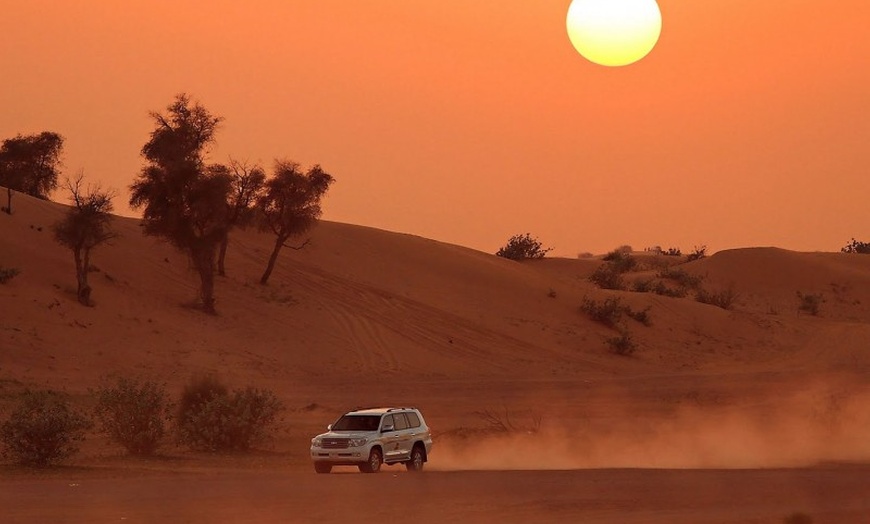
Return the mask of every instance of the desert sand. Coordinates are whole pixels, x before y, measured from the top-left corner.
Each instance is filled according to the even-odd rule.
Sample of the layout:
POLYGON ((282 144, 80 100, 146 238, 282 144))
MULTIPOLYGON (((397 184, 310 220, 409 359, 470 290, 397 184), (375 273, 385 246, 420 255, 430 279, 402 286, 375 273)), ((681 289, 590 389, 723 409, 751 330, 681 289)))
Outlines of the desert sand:
POLYGON ((536 260, 520 263, 415 236, 325 221, 317 226, 304 250, 283 250, 269 286, 258 285, 273 239, 252 229, 232 233, 226 275, 216 285, 218 316, 208 316, 194 308, 198 283, 183 254, 155 238, 143 237, 137 218, 116 218, 117 239, 92 253, 93 308, 75 302, 73 257, 53 240, 50 228, 66 207, 16 194, 13 215, 0 214, 0 266, 22 271, 0 289, 0 421, 24 388, 48 388, 66 392, 83 410, 91 406, 89 391, 114 373, 163 381, 175 396, 194 374, 214 373, 234 388, 250 385, 272 389, 288 407, 270 442, 248 455, 213 455, 191 452, 167 442, 156 459, 133 459, 99 433, 91 432, 78 454, 61 467, 35 472, 7 463, 0 465, 0 522, 384 522, 415 511, 417 522, 776 523, 799 511, 817 522, 870 523, 870 257, 837 253, 799 253, 771 247, 728 250, 694 262, 639 252, 642 267, 626 279, 652 278, 660 267, 673 264, 702 279, 706 290, 732 289, 738 294, 730 311, 685 298, 599 289, 588 280, 601 258, 536 260), (316 476, 308 461, 308 440, 346 409, 376 405, 414 405, 422 410, 435 435, 435 448, 421 476, 391 466, 373 477, 338 467, 336 475, 316 476), (650 326, 625 320, 638 349, 631 357, 615 355, 605 342, 618 332, 588 318, 578 307, 586 299, 601 301, 614 295, 637 311, 649 308, 650 326), (818 317, 799 311, 798 292, 824 296, 818 317), (495 432, 482 412, 510 421, 515 431, 495 432))

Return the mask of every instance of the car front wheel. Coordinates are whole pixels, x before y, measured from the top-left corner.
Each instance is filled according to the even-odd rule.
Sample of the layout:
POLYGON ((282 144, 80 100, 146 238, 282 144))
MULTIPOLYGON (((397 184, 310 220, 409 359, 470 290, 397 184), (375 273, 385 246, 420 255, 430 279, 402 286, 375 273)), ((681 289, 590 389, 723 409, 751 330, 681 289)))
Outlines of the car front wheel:
POLYGON ((332 468, 331 464, 320 462, 314 462, 314 468, 316 473, 323 474, 330 473, 332 468))
POLYGON ((370 452, 369 458, 367 462, 359 465, 360 471, 366 473, 376 473, 380 470, 383 459, 382 454, 379 448, 373 448, 370 452))

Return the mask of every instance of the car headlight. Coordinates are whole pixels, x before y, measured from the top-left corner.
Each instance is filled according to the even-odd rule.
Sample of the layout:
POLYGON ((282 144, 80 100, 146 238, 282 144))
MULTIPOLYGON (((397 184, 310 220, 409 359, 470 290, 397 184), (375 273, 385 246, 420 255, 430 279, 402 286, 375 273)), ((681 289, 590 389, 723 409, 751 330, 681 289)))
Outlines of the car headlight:
POLYGON ((349 446, 352 447, 358 447, 362 446, 366 444, 367 440, 366 438, 352 438, 350 439, 349 440, 349 446))
POLYGON ((314 447, 321 447, 322 445, 322 438, 320 437, 316 437, 311 440, 313 448, 314 447))

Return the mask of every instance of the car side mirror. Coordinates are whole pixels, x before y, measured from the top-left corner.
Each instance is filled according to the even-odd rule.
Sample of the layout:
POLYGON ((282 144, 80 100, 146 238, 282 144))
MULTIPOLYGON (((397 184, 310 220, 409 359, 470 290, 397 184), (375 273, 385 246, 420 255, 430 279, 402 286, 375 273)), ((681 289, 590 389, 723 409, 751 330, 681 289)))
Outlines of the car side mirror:
POLYGON ((330 431, 332 430, 332 424, 330 424, 327 426, 327 430, 330 431))
POLYGON ((386 425, 381 429, 381 433, 386 433, 395 431, 394 430, 394 426, 392 425, 386 425))

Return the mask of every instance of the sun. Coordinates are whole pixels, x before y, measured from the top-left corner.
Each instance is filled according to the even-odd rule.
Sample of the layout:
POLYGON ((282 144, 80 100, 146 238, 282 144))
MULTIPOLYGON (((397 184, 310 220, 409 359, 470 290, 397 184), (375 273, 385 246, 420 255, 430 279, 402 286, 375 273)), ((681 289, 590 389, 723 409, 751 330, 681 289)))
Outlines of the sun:
POLYGON ((660 36, 662 23, 661 12, 656 0, 573 0, 568 10, 567 19, 567 31, 572 44, 582 56, 594 63, 607 66, 624 66, 635 62, 646 56, 656 44, 660 36))

